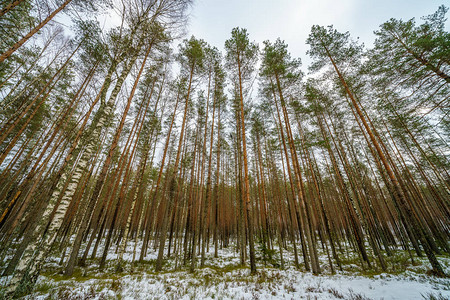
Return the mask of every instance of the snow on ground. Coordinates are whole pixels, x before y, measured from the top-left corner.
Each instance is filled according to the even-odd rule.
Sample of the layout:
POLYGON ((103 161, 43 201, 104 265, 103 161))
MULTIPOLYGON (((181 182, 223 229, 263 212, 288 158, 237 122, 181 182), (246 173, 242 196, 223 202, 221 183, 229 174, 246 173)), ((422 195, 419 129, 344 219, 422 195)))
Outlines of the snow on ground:
MULTIPOLYGON (((219 258, 213 258, 213 249, 210 249, 204 268, 199 268, 193 273, 189 273, 186 268, 174 271, 175 264, 180 265, 180 258, 168 260, 164 266, 164 272, 154 273, 154 264, 155 252, 150 248, 145 262, 132 266, 128 262, 123 273, 114 273, 115 257, 108 255, 108 267, 102 272, 98 271, 98 266, 94 264, 69 279, 53 271, 57 263, 50 264, 53 270, 45 272, 39 277, 35 292, 26 299, 361 299, 450 299, 450 280, 425 275, 426 270, 430 268, 426 259, 418 259, 417 265, 408 267, 407 271, 395 274, 383 273, 369 274, 361 271, 356 264, 346 264, 343 270, 334 275, 325 267, 322 275, 316 276, 303 270, 298 270, 293 267, 293 259, 290 253, 284 252, 287 268, 283 270, 269 266, 264 266, 258 261, 258 274, 250 275, 249 268, 239 266, 239 256, 234 247, 219 249, 219 258)), ((450 268, 450 258, 439 257, 448 275, 450 268)), ((133 246, 129 245, 125 256, 129 262, 131 261, 133 246)), ((322 265, 327 265, 326 256, 321 256, 322 265)))

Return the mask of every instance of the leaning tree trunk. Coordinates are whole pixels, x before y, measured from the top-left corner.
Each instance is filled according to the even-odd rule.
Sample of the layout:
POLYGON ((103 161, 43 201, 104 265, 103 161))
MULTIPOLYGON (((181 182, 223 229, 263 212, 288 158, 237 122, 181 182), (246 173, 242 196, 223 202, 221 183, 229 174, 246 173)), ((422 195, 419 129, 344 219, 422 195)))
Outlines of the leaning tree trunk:
POLYGON ((1 55, 0 56, 0 64, 6 59, 9 57, 27 41, 51 20, 53 19, 53 17, 66 7, 72 0, 67 0, 64 2, 44 20, 34 28, 20 40, 17 42, 1 55))
POLYGON ((399 202, 400 206, 404 211, 404 215, 408 221, 416 231, 419 239, 422 245, 430 263, 437 276, 445 276, 443 269, 429 245, 425 239, 425 233, 409 206, 401 189, 399 183, 392 170, 380 146, 381 141, 378 142, 363 113, 342 74, 336 64, 331 54, 324 44, 323 46, 341 82, 346 92, 349 97, 354 108, 369 136, 370 140, 375 148, 378 155, 381 161, 392 184, 394 193, 393 195, 395 200, 399 202))
MULTIPOLYGON (((62 223, 64 216, 77 187, 82 175, 87 167, 96 147, 95 143, 106 122, 113 111, 113 105, 123 83, 137 56, 135 56, 124 70, 118 80, 115 88, 112 92, 106 107, 100 108, 96 115, 97 119, 91 127, 91 131, 90 138, 85 146, 84 151, 76 166, 67 188, 62 189, 68 177, 67 173, 62 175, 48 202, 48 205, 41 219, 42 220, 35 230, 36 242, 29 244, 24 252, 23 256, 12 277, 6 290, 6 295, 14 295, 16 288, 18 293, 21 293, 23 289, 27 290, 34 285, 34 283, 37 278, 37 274, 32 274, 39 270, 43 261, 50 249, 57 236, 58 230, 62 223), (63 189, 63 194, 56 212, 47 229, 45 225, 50 222, 49 218, 63 189), (43 233, 45 233, 40 241, 36 239, 43 233)), ((95 101, 105 96, 111 79, 111 77, 105 78, 105 83, 95 101)))
POLYGON ((11 2, 6 5, 5 6, 0 12, 0 18, 7 13, 13 9, 18 5, 22 3, 25 0, 16 0, 11 2))

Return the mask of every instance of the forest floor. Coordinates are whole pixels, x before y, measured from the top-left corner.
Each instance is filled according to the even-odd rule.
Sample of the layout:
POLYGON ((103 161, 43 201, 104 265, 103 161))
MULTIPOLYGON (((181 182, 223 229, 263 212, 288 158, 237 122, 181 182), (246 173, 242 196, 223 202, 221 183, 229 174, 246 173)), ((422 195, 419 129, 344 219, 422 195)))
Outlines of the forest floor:
MULTIPOLYGON (((50 259, 38 280, 34 292, 24 299, 355 299, 450 299, 450 279, 438 278, 429 275, 430 266, 426 258, 414 258, 414 265, 405 252, 397 251, 393 257, 385 257, 390 269, 386 272, 379 270, 360 268, 359 257, 349 254, 341 256, 343 271, 337 270, 335 274, 331 274, 326 254, 320 254, 322 274, 317 276, 305 271, 303 263, 298 270, 294 266, 292 252, 283 252, 286 266, 283 270, 278 267, 279 253, 273 253, 272 259, 265 265, 259 255, 257 275, 250 275, 249 266, 244 267, 239 265, 239 256, 234 246, 218 250, 218 258, 214 258, 214 249, 210 247, 204 268, 198 268, 191 274, 186 267, 180 267, 180 259, 175 256, 165 261, 163 272, 155 272, 156 252, 151 248, 143 263, 131 264, 133 245, 130 245, 124 259, 128 261, 122 273, 115 272, 115 257, 112 252, 108 257, 107 266, 103 271, 98 271, 98 263, 92 261, 88 268, 77 269, 72 277, 63 276, 58 257, 50 259)), ((438 256, 446 273, 450 275, 450 257, 438 256)), ((6 278, 2 278, 3 284, 6 278)))

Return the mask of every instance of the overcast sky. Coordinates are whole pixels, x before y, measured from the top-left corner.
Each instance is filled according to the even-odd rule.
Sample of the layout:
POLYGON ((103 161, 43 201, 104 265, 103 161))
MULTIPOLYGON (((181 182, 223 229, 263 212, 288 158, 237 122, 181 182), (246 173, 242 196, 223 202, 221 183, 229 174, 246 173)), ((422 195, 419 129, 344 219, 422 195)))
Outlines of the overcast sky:
MULTIPOLYGON (((431 14, 442 4, 449 5, 443 0, 309 0, 195 0, 190 19, 188 30, 188 36, 193 35, 204 40, 223 51, 224 41, 229 38, 232 28, 237 27, 247 28, 250 39, 262 45, 262 41, 267 40, 273 41, 279 37, 286 42, 293 57, 300 57, 306 71, 306 65, 310 62, 305 53, 309 47, 305 43, 312 25, 318 24, 326 26, 332 24, 337 30, 342 32, 349 31, 354 38, 358 37, 367 46, 371 46, 374 39, 373 31, 378 29, 379 25, 391 18, 398 18, 406 20, 414 17, 420 22, 420 17, 431 14)), ((450 28, 448 20, 446 30, 450 28)))

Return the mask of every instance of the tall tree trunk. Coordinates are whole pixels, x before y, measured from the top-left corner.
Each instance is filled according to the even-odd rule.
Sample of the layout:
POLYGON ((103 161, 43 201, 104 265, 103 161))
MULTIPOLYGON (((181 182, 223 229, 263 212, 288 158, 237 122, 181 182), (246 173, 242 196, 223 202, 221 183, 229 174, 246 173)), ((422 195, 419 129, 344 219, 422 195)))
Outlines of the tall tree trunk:
POLYGON ((171 205, 178 193, 178 184, 177 180, 178 168, 183 140, 186 122, 189 101, 191 90, 192 81, 194 73, 195 61, 194 61, 191 66, 189 81, 184 111, 183 119, 181 127, 181 131, 180 136, 177 153, 173 169, 171 176, 169 201, 166 204, 163 215, 162 226, 159 243, 158 256, 156 261, 155 270, 160 271, 162 270, 163 256, 165 243, 168 227, 168 214, 170 210, 171 205))
POLYGON ((256 274, 256 261, 253 237, 253 226, 252 217, 250 209, 251 204, 250 199, 250 194, 249 175, 247 154, 246 137, 245 127, 244 112, 244 103, 242 81, 241 69, 241 65, 239 53, 237 59, 238 64, 239 86, 240 108, 240 123, 242 139, 243 149, 244 173, 244 184, 245 208, 247 215, 247 224, 249 244, 250 264, 252 274, 256 274))

